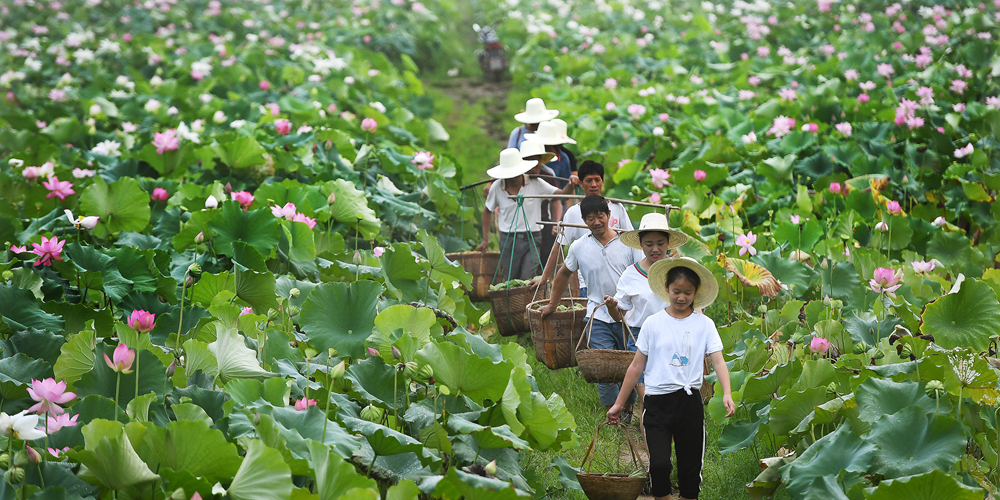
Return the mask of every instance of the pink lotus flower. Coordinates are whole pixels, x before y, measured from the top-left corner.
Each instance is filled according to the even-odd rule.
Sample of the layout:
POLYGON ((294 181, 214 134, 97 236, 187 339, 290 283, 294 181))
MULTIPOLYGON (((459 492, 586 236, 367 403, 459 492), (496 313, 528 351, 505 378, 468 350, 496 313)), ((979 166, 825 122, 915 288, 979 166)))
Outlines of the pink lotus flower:
POLYGON ((270 115, 276 117, 280 114, 280 106, 276 103, 267 103, 266 106, 268 110, 270 115))
POLYGON ((839 132, 843 134, 849 138, 852 134, 852 125, 846 122, 842 122, 835 125, 835 129, 839 132))
POLYGON ((27 251, 27 247, 26 245, 18 246, 12 244, 10 247, 10 251, 14 253, 26 253, 27 251))
POLYGON ((292 129, 292 125, 290 121, 286 119, 279 119, 274 121, 275 129, 279 135, 288 135, 292 129))
POLYGON ((627 107, 627 111, 633 120, 637 120, 641 118, 641 116, 645 114, 647 110, 646 107, 640 104, 631 104, 627 107))
POLYGON ((25 179, 29 181, 35 181, 41 176, 40 167, 36 166, 28 166, 23 169, 22 174, 25 179))
POLYGON ((972 155, 974 151, 974 146, 970 143, 965 146, 966 147, 956 149, 954 152, 954 158, 961 158, 972 155))
POLYGON ((659 193, 653 192, 649 197, 650 204, 651 203, 656 203, 656 204, 660 203, 661 199, 661 195, 659 193))
POLYGON ((873 90, 878 86, 872 81, 870 80, 865 82, 859 83, 859 86, 862 91, 867 92, 873 90))
POLYGON ((259 88, 262 90, 268 90, 272 87, 271 86, 269 82, 265 80, 261 80, 259 84, 259 88))
POLYGON ((218 200, 214 195, 209 195, 205 202, 205 208, 209 209, 213 209, 218 208, 219 201, 218 200))
POLYGON ((250 193, 245 191, 240 191, 231 193, 231 199, 240 203, 241 207, 246 211, 250 207, 254 200, 254 196, 250 193))
POLYGON ((144 310, 133 310, 127 321, 129 328, 139 333, 147 333, 154 329, 155 325, 155 315, 144 310))
POLYGON ((410 162, 417 165, 419 170, 424 170, 433 168, 433 162, 436 156, 427 151, 418 152, 414 155, 414 159, 410 162))
POLYGON ((957 103, 952 106, 954 111, 957 113, 961 113, 965 111, 966 105, 963 103, 957 103))
POLYGON ((151 199, 158 202, 163 203, 168 199, 169 193, 165 189, 157 187, 158 188, 154 188, 153 192, 151 195, 151 199))
POLYGON ((951 82, 950 90, 960 95, 962 95, 968 87, 968 83, 962 80, 958 80, 956 79, 951 82))
POLYGON ((875 225, 875 228, 881 232, 885 232, 889 230, 887 223, 883 221, 881 221, 875 225))
POLYGON ((742 256, 748 253, 752 256, 756 254, 757 250, 753 246, 757 240, 757 235, 753 234, 752 231, 744 235, 737 236, 736 244, 741 247, 738 255, 742 256))
POLYGON ((807 132, 814 133, 818 132, 818 124, 814 123, 808 123, 803 125, 801 129, 803 132, 807 132))
POLYGON ((842 188, 841 184, 838 182, 834 182, 830 183, 829 188, 828 188, 831 193, 838 194, 841 192, 842 188))
POLYGON ((362 130, 367 132, 374 133, 376 130, 378 125, 376 120, 371 118, 366 118, 362 120, 361 127, 362 130))
POLYGON ((936 268, 936 264, 934 260, 930 261, 912 261, 911 265, 914 271, 918 273, 928 273, 932 271, 936 268))
POLYGON ((895 214, 899 214, 901 211, 901 204, 897 201, 894 200, 887 202, 887 209, 890 213, 895 214))
POLYGON ((275 205, 270 207, 274 216, 278 218, 284 218, 288 220, 292 220, 296 213, 296 208, 294 203, 288 202, 282 207, 275 205))
POLYGON ((39 256, 38 261, 34 263, 34 267, 40 266, 50 266, 53 260, 62 261, 61 256, 65 240, 60 241, 55 236, 50 239, 43 236, 41 240, 41 244, 36 243, 32 243, 33 248, 32 252, 39 256))
POLYGON ((793 101, 797 99, 797 93, 795 90, 788 88, 784 88, 779 90, 778 94, 782 101, 793 101))
POLYGON ((828 350, 830 346, 830 342, 826 339, 818 336, 814 336, 811 341, 809 346, 810 352, 821 354, 825 354, 828 350))
POLYGON ((668 180, 670 176, 669 172, 663 169, 658 168, 650 170, 653 185, 658 189, 662 189, 665 185, 669 185, 668 180))
POLYGON ((47 450, 52 456, 56 458, 60 458, 63 453, 70 450, 70 447, 66 446, 62 450, 51 448, 53 447, 48 447, 47 450))
POLYGON ((297 213, 290 219, 294 222, 301 222, 306 223, 312 230, 316 226, 317 222, 314 218, 308 217, 301 213, 297 213))
POLYGON ((775 118, 771 127, 766 134, 773 135, 777 138, 780 138, 790 133, 795 124, 796 120, 782 115, 775 118))
POLYGON ((861 103, 867 103, 870 99, 869 95, 865 93, 863 93, 858 96, 857 100, 861 103))
POLYGON ((604 82, 604 87, 607 89, 612 90, 616 89, 618 83, 616 79, 612 78, 607 78, 604 82))
POLYGON ((385 249, 383 248, 385 247, 377 246, 373 248, 373 254, 376 258, 380 258, 384 253, 385 249))
POLYGON ((70 181, 59 181, 57 177, 53 176, 47 181, 43 181, 43 186, 50 191, 46 196, 46 200, 57 196, 61 200, 65 200, 66 197, 77 193, 72 189, 73 185, 70 181))
POLYGON ((154 133, 154 139, 152 143, 156 148, 156 153, 162 155, 164 152, 179 149, 179 138, 174 135, 176 131, 174 128, 162 133, 158 132, 154 133))
POLYGON ((66 391, 66 381, 56 382, 52 377, 42 380, 31 380, 31 386, 26 389, 30 397, 37 402, 27 410, 30 412, 35 412, 39 414, 50 413, 53 415, 61 415, 65 410, 59 405, 67 403, 76 397, 75 393, 66 391))
POLYGON ((895 71, 891 64, 884 63, 880 63, 877 67, 876 72, 881 76, 885 78, 889 78, 895 71))
POLYGON ((253 311, 252 307, 248 306, 244 306, 241 310, 240 316, 248 315, 253 313, 253 311))
POLYGON ((748 77, 748 83, 752 86, 757 86, 761 82, 761 78, 755 75, 751 75, 753 76, 748 77))
POLYGON ((658 117, 661 122, 667 122, 669 119, 669 114, 667 113, 660 113, 658 117))
POLYGON ((844 72, 844 76, 847 81, 853 81, 858 79, 860 75, 858 71, 858 70, 852 68, 850 69, 849 69, 844 72))
POLYGON ((317 405, 316 401, 312 399, 305 400, 304 398, 296 401, 294 406, 297 411, 303 411, 308 409, 308 407, 317 405))
POLYGON ((800 216, 796 214, 793 214, 789 216, 792 223, 797 225, 800 224, 801 220, 800 216))
POLYGON ((707 177, 707 173, 704 171, 699 169, 694 172, 693 176, 695 181, 700 182, 704 181, 707 177))
POLYGON ((63 413, 57 416, 49 416, 47 419, 47 430, 49 434, 56 432, 64 427, 72 427, 76 426, 79 415, 73 415, 72 417, 67 413, 63 413))
POLYGON ((112 370, 118 373, 129 374, 133 372, 132 367, 136 354, 135 350, 130 349, 123 343, 119 343, 113 353, 112 359, 105 352, 104 356, 106 363, 112 370))
POLYGON ((932 223, 932 224, 939 227, 943 226, 947 223, 946 219, 942 216, 938 216, 932 223))
POLYGON ((613 102, 607 102, 604 108, 608 111, 615 111, 617 108, 615 103, 613 102))
POLYGON ((891 268, 877 267, 873 274, 873 278, 869 282, 870 288, 877 293, 884 293, 893 298, 897 297, 893 293, 901 286, 900 282, 903 276, 902 270, 894 272, 891 268))

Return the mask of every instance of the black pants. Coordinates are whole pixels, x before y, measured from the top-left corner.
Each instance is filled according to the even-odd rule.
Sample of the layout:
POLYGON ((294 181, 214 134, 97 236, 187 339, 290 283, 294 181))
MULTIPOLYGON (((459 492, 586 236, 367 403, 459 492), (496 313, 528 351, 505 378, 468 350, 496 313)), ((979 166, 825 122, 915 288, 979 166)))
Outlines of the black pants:
POLYGON ((651 494, 656 498, 672 494, 670 476, 672 471, 671 458, 671 443, 676 447, 678 478, 680 496, 689 499, 698 499, 702 477, 705 441, 704 409, 700 392, 695 389, 691 395, 682 390, 663 395, 646 395, 644 399, 643 421, 649 450, 651 494))

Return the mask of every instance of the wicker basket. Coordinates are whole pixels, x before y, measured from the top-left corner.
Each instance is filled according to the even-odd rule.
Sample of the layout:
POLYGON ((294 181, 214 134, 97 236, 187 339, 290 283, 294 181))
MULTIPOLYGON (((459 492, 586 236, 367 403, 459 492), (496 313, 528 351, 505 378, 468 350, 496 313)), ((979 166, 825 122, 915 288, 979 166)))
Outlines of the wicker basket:
MULTIPOLYGON (((536 359, 551 369, 557 369, 576 366, 575 347, 579 338, 582 334, 586 319, 586 309, 554 312, 544 319, 541 318, 541 311, 535 307, 549 301, 536 301, 528 304, 527 311, 528 319, 534 345, 536 359)), ((560 304, 569 307, 578 304, 587 305, 587 298, 562 298, 560 304)))
POLYGON ((526 312, 528 304, 537 299, 547 299, 549 295, 548 287, 541 287, 537 290, 529 286, 514 287, 488 291, 488 297, 491 303, 492 316, 497 326, 497 332, 504 336, 512 336, 531 331, 526 318, 526 312))
POLYGON ((499 264, 500 252, 461 252, 459 253, 451 253, 444 255, 450 260, 459 262, 464 269, 473 276, 472 286, 466 289, 472 301, 488 301, 488 291, 499 264))
MULTIPOLYGON (((585 330, 587 336, 581 335, 576 347, 576 358, 580 371, 587 383, 622 383, 635 355, 635 351, 619 350, 590 349, 589 345, 593 324, 593 314, 585 330), (580 345, 585 337, 587 341, 587 349, 580 350, 580 345)), ((627 322, 623 322, 624 329, 623 334, 627 331, 629 336, 635 339, 627 322)))
MULTIPOLYGON (((581 464, 581 470, 590 461, 586 473, 582 472, 577 474, 578 481, 586 496, 590 500, 635 500, 642 492, 648 481, 648 475, 641 477, 634 477, 624 474, 599 474, 591 473, 593 458, 593 452, 596 442, 597 435, 606 422, 598 425, 597 430, 581 464)), ((626 435, 633 461, 637 468, 646 471, 639 461, 636 446, 628 431, 626 426, 619 424, 623 429, 626 435)))

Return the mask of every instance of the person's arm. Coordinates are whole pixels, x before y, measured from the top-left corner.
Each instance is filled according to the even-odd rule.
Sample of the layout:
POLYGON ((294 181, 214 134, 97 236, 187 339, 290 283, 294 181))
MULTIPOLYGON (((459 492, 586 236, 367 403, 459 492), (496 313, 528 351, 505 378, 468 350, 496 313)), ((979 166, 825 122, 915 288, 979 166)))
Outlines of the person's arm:
POLYGON ((555 271, 556 261, 559 255, 559 250, 561 246, 557 240, 553 245, 548 259, 547 260, 546 265, 540 277, 532 280, 531 286, 535 286, 541 283, 547 283, 552 276, 554 271, 555 271))
POLYGON ((517 148, 517 142, 518 136, 521 128, 520 126, 511 131, 509 138, 507 148, 517 148))
POLYGON ((640 351, 636 351, 633 360, 628 369, 615 404, 607 411, 606 417, 609 424, 616 424, 628 398, 632 392, 644 370, 648 357, 640 351))
POLYGON ((489 245, 489 234, 492 222, 493 212, 485 208, 482 210, 482 241, 478 247, 478 251, 485 252, 489 245))
POLYGON ((720 350, 709 354, 711 360, 719 382, 723 391, 723 404, 727 411, 726 418, 734 415, 736 408, 735 404, 732 398, 731 389, 731 382, 728 367, 720 350))
POLYGON ((614 296, 606 295, 605 300, 610 315, 615 322, 621 322, 624 316, 624 312, 619 307, 619 303, 614 296))
POLYGON ((544 318, 556 310, 565 291, 572 273, 564 263, 556 275, 553 286, 549 303, 541 308, 541 317, 544 318))
MULTIPOLYGON (((561 221, 563 216, 563 205, 560 200, 550 200, 549 205, 550 221, 561 221)), ((552 226, 552 234, 554 235, 558 233, 558 226, 552 226)))

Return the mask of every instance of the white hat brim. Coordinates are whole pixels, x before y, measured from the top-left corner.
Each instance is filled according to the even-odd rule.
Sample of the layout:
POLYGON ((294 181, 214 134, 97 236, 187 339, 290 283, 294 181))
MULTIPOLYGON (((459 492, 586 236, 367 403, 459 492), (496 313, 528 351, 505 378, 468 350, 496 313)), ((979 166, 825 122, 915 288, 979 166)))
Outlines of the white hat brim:
POLYGON ((637 229, 620 234, 619 238, 622 243, 629 247, 642 250, 640 237, 640 233, 647 232, 659 232, 669 234, 669 241, 666 250, 675 249, 685 244, 689 240, 689 236, 682 232, 668 228, 651 227, 645 228, 637 229))
POLYGON ((525 140, 530 140, 538 142, 545 145, 559 145, 569 143, 575 144, 575 141, 567 137, 563 138, 556 136, 547 136, 536 133, 530 133, 524 135, 525 140))
POLYGON ((702 309, 710 305, 717 297, 719 290, 719 285, 714 275, 706 267, 689 257, 681 257, 677 258, 662 259, 652 264, 648 273, 648 281, 651 291, 659 298, 668 304, 670 303, 670 298, 665 286, 668 272, 675 267, 686 267, 691 269, 699 276, 701 283, 695 294, 693 305, 694 309, 702 309))
POLYGON ((515 115, 514 119, 519 122, 527 124, 539 123, 556 118, 559 114, 559 110, 546 110, 542 113, 534 113, 522 112, 515 115))
POLYGON ((518 165, 511 166, 497 165, 487 170, 487 174, 491 177, 497 179, 510 179, 526 173, 540 163, 536 160, 522 160, 518 165))

